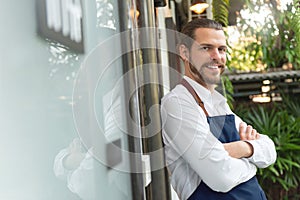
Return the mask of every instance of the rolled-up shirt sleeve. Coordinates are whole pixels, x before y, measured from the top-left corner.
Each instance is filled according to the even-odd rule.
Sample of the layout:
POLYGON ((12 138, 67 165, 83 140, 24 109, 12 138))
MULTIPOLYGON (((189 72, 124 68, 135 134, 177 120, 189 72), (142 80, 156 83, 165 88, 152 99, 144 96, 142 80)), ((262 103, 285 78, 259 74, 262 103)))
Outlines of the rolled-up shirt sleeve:
POLYGON ((69 151, 66 147, 65 149, 60 150, 58 154, 56 156, 54 160, 54 164, 53 168, 55 176, 63 180, 67 180, 70 175, 71 175, 73 171, 71 170, 66 169, 63 164, 63 161, 66 156, 69 155, 70 152, 69 151))
POLYGON ((256 140, 247 140, 253 147, 253 155, 247 159, 253 163, 259 168, 265 168, 269 166, 274 163, 275 163, 277 156, 276 149, 275 151, 275 146, 273 142, 268 136, 264 135, 260 135, 260 138, 256 140))
POLYGON ((162 114, 163 130, 166 145, 176 150, 178 154, 182 157, 208 186, 215 191, 226 192, 239 184, 248 180, 256 174, 256 166, 247 159, 238 159, 230 157, 227 151, 224 149, 223 144, 216 139, 211 132, 204 113, 199 106, 195 106, 195 102, 193 100, 189 101, 186 99, 180 98, 175 95, 169 95, 167 99, 163 99, 161 110, 162 114))
MULTIPOLYGON (((265 168, 269 166, 274 163, 275 163, 277 156, 276 149, 273 141, 266 135, 260 134, 260 135, 259 139, 253 140, 247 140, 247 142, 251 144, 253 148, 253 155, 247 159, 253 163, 259 168, 265 168)), ((242 121, 237 115, 236 117, 236 124, 237 128, 238 126, 242 121)))

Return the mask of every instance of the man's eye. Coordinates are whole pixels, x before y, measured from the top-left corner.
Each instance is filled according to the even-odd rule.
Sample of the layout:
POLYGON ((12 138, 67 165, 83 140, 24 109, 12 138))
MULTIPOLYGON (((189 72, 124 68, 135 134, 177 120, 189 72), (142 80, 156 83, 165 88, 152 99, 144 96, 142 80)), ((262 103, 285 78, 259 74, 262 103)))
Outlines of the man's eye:
POLYGON ((227 49, 225 48, 220 48, 219 51, 222 52, 226 53, 227 51, 227 49))
POLYGON ((209 47, 202 47, 199 49, 207 51, 208 49, 209 51, 209 47))

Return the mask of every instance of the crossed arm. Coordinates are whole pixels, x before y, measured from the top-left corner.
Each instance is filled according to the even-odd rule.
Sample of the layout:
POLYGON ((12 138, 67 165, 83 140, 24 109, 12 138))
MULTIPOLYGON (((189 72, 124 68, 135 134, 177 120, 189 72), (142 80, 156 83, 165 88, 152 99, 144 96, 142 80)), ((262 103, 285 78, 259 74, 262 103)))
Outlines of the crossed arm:
MULTIPOLYGON (((164 138, 167 149, 174 149, 189 165, 209 187, 216 191, 226 192, 240 183, 248 180, 256 174, 256 167, 266 167, 275 162, 276 158, 276 153, 274 144, 268 136, 260 134, 253 128, 242 123, 239 128, 239 132, 241 140, 239 141, 223 144, 217 140, 209 130, 209 126, 206 121, 206 116, 201 114, 201 108, 197 109, 192 105, 190 101, 171 96, 170 98, 164 100, 162 104, 162 114, 164 138), (211 176, 212 174, 219 179, 213 179, 211 176)), ((237 124, 243 122, 238 118, 237 124)))
POLYGON ((247 142, 249 140, 255 140, 260 138, 260 134, 250 125, 246 125, 246 123, 242 122, 241 121, 239 128, 240 141, 237 141, 229 143, 225 143, 223 144, 225 149, 229 154, 231 157, 238 158, 247 158, 252 156, 254 151, 253 147, 251 143, 247 142))

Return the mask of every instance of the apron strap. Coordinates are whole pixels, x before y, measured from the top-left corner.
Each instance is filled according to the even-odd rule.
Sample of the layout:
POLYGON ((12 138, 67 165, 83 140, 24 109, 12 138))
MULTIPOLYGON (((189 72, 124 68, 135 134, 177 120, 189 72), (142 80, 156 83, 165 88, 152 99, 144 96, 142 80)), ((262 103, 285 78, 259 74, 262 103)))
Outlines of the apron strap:
POLYGON ((193 88, 184 78, 183 80, 182 78, 181 83, 192 95, 198 104, 202 109, 204 112, 207 118, 209 116, 207 110, 205 109, 203 101, 202 101, 193 88))

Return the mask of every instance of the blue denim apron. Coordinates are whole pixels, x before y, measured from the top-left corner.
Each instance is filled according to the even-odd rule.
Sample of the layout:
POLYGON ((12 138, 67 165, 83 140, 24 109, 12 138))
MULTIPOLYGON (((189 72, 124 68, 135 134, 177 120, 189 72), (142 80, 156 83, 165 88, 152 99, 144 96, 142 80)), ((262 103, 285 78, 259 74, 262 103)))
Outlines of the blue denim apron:
MULTIPOLYGON (((238 185, 226 193, 213 191, 202 181, 197 188, 193 193, 187 200, 266 200, 266 197, 257 180, 256 176, 247 181, 238 185)), ((209 116, 205 108, 203 103, 199 97, 187 81, 183 79, 181 84, 186 87, 193 96, 199 105, 205 113, 210 127, 210 131, 213 133, 216 138, 223 143, 226 143, 240 140, 239 134, 235 126, 235 118, 233 114, 228 115, 209 117, 209 116)))

